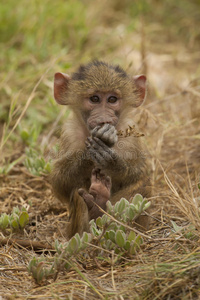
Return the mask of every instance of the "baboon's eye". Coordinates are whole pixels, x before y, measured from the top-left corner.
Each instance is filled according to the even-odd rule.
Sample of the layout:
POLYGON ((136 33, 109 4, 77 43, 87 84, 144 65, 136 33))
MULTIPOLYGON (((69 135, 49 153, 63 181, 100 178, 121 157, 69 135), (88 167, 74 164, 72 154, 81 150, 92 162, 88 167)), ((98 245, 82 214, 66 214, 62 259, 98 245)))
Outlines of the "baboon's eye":
POLYGON ((112 96, 111 96, 107 99, 108 103, 116 103, 118 99, 116 98, 118 97, 112 96))
POLYGON ((99 96, 95 95, 94 95, 90 97, 90 101, 93 103, 98 103, 100 100, 99 96))

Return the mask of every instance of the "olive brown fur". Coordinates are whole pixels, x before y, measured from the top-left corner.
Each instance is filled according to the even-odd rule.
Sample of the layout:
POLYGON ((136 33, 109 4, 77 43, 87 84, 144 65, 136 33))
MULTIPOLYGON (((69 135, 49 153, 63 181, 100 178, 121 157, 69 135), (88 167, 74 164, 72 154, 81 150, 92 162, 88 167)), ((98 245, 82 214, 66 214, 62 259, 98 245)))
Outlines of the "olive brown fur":
MULTIPOLYGON (((54 97, 59 104, 68 105, 72 112, 64 126, 60 141, 60 147, 51 176, 52 187, 56 196, 62 201, 68 205, 70 220, 67 230, 68 237, 72 236, 77 232, 81 234, 89 229, 89 220, 102 214, 95 203, 104 209, 108 200, 115 204, 122 196, 129 200, 138 192, 145 197, 151 197, 151 181, 150 177, 151 171, 148 160, 148 153, 139 138, 132 135, 125 137, 116 135, 118 131, 127 129, 129 125, 133 125, 133 112, 144 100, 146 93, 146 77, 142 75, 133 77, 127 74, 121 67, 112 65, 97 60, 88 64, 80 66, 78 70, 70 76, 62 73, 56 73, 54 83, 54 97)), ((147 218, 142 217, 137 222, 146 228, 147 218)))

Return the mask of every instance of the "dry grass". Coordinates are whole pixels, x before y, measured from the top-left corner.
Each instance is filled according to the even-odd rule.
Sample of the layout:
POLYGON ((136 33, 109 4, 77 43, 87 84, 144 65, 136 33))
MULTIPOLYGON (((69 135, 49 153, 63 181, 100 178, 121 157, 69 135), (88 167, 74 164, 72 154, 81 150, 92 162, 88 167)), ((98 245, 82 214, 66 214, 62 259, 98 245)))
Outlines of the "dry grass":
MULTIPOLYGON (((44 242, 51 246, 55 240, 65 241, 64 230, 67 219, 65 209, 53 196, 46 176, 35 177, 22 165, 25 155, 25 147, 18 130, 18 124, 28 127, 35 117, 37 125, 42 122, 43 126, 36 143, 28 146, 37 149, 39 144, 48 152, 57 137, 59 125, 63 122, 65 114, 50 102, 52 77, 55 70, 65 69, 65 64, 70 62, 69 69, 73 70, 84 53, 83 61, 99 56, 109 61, 118 62, 131 72, 136 73, 145 70, 149 79, 149 95, 145 104, 135 116, 138 126, 145 134, 153 168, 154 194, 152 198, 151 228, 147 234, 152 239, 145 239, 140 251, 131 259, 124 259, 119 263, 108 264, 100 260, 94 260, 84 257, 74 263, 74 267, 70 272, 60 273, 56 281, 45 282, 43 286, 37 286, 27 271, 28 262, 34 256, 40 256, 42 252, 48 256, 54 255, 45 249, 38 251, 26 249, 16 243, 2 244, 0 250, 0 296, 4 299, 200 299, 200 249, 199 245, 200 225, 199 203, 200 195, 198 188, 200 176, 200 70, 198 66, 200 54, 198 40, 198 32, 194 28, 194 35, 189 40, 187 47, 183 38, 178 39, 157 21, 153 22, 136 17, 135 30, 129 28, 130 16, 126 18, 126 9, 131 5, 129 0, 122 6, 119 1, 110 1, 110 6, 106 1, 98 2, 98 15, 96 5, 89 3, 87 22, 94 28, 88 32, 80 47, 70 34, 67 38, 74 43, 68 52, 53 48, 51 57, 41 58, 41 54, 22 57, 18 56, 18 62, 13 61, 13 68, 19 68, 19 78, 15 78, 12 68, 4 69, 4 77, 1 84, 2 111, 0 115, 1 167, 8 167, 10 163, 21 157, 12 167, 10 171, 0 173, 0 212, 10 213, 14 206, 26 206, 30 216, 30 223, 23 233, 7 236, 1 231, 0 242, 4 239, 14 238, 44 242), (33 77, 29 76, 31 59, 33 64, 38 64, 33 77), (171 220, 183 229, 179 231, 174 230, 171 220), (6 101, 7 97, 11 101, 10 109, 6 101), (105 2, 109 6, 105 12, 105 2), (28 86, 23 88, 23 81, 28 86), (37 120, 37 112, 41 118, 37 120), (7 112, 7 118, 2 114, 7 112), (97 24, 98 19, 103 23, 97 24), (102 40, 97 42, 98 36, 102 40), (46 105, 46 112, 42 109, 46 105), (114 18, 108 18, 114 14, 114 18)), ((19 44, 19 37, 16 32, 16 38, 6 42, 4 51, 19 44)), ((190 19, 181 18, 182 22, 185 22, 190 19)), ((196 18, 191 17, 189 25, 196 18)))

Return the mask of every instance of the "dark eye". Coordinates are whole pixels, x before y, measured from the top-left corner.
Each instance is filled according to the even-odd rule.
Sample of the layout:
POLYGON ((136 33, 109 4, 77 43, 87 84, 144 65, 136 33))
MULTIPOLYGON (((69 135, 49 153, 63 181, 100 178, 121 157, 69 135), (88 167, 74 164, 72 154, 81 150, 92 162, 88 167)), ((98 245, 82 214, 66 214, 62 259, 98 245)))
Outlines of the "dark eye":
POLYGON ((90 97, 90 101, 93 103, 98 103, 100 99, 99 98, 97 95, 94 95, 90 97))
POLYGON ((110 96, 107 101, 110 103, 116 103, 118 99, 116 99, 118 98, 114 96, 110 96))

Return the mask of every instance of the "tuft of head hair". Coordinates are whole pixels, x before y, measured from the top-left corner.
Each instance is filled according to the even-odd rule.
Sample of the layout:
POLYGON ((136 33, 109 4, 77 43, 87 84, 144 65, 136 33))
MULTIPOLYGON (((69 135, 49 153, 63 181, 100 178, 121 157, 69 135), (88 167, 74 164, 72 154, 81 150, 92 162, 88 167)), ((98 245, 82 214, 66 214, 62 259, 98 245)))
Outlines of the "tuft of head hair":
POLYGON ((119 75, 119 76, 123 78, 127 78, 128 77, 125 71, 118 65, 112 65, 105 62, 103 61, 95 60, 85 65, 81 65, 78 70, 78 71, 72 74, 72 79, 75 80, 86 80, 88 76, 88 74, 90 74, 96 71, 105 72, 115 73, 119 75))
POLYGON ((73 87, 77 94, 87 94, 87 91, 90 90, 105 92, 111 91, 120 90, 121 94, 125 96, 127 93, 133 90, 133 85, 132 81, 130 77, 119 65, 115 65, 109 64, 103 61, 95 60, 87 64, 83 65, 82 64, 76 72, 72 74, 71 79, 73 87))

